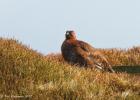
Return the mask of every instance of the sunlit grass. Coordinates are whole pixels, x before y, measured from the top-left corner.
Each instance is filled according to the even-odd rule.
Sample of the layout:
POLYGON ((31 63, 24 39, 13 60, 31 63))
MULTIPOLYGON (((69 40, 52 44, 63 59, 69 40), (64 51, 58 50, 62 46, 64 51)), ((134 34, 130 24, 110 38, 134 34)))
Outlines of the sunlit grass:
POLYGON ((140 97, 140 47, 135 47, 131 49, 125 50, 111 49, 107 50, 99 49, 102 53, 103 52, 111 64, 118 73, 110 73, 106 72, 102 73, 95 69, 85 69, 75 65, 71 65, 65 62, 60 54, 50 54, 45 56, 29 48, 14 40, 4 39, 1 38, 0 41, 0 97, 4 97, 4 95, 9 96, 22 96, 31 95, 30 98, 34 99, 47 100, 45 99, 52 100, 59 100, 63 99, 68 100, 97 100, 95 99, 101 100, 124 99, 134 100, 138 100, 140 97), (129 67, 129 70, 126 68, 129 67))

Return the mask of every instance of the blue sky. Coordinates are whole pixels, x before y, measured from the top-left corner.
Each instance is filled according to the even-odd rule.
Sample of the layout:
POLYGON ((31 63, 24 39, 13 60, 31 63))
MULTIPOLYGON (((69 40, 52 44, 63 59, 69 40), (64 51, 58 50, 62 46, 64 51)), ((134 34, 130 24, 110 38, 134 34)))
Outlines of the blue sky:
POLYGON ((15 38, 21 41, 25 44, 32 47, 34 49, 45 54, 49 53, 53 53, 60 52, 60 46, 64 39, 64 35, 66 30, 75 30, 77 34, 78 39, 83 40, 91 44, 95 47, 100 48, 128 48, 134 46, 139 46, 140 44, 140 1, 138 0, 0 0, 0 37, 4 37, 15 38))

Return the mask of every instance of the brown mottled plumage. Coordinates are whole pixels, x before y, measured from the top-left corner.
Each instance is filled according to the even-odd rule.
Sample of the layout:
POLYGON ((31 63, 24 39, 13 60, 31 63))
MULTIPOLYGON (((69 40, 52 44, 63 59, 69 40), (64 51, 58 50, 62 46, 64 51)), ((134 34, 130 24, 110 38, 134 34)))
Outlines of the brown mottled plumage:
POLYGON ((63 56, 65 60, 73 64, 78 64, 82 66, 89 67, 95 67, 102 70, 108 70, 112 72, 114 72, 114 71, 111 67, 107 60, 99 51, 94 48, 89 44, 87 43, 76 39, 76 36, 74 31, 67 31, 66 34, 66 38, 62 45, 61 49, 62 53, 63 56))

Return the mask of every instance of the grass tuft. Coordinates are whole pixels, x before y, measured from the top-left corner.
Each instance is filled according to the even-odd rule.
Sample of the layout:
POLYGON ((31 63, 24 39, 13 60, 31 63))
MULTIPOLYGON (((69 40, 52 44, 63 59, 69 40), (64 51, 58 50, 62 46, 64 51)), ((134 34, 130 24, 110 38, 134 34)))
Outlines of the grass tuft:
POLYGON ((42 100, 46 99, 53 100, 57 100, 61 99, 68 100, 97 100, 95 99, 102 100, 122 99, 133 100, 138 100, 140 97, 140 47, 134 47, 130 49, 126 50, 118 49, 98 49, 103 53, 104 53, 107 58, 117 73, 111 73, 105 72, 103 73, 93 69, 87 69, 81 68, 75 65, 71 65, 64 61, 63 57, 59 54, 50 54, 45 56, 33 50, 29 47, 23 45, 18 41, 11 39, 6 39, 0 38, 0 98, 4 97, 23 96, 31 95, 31 99, 38 99, 42 100))

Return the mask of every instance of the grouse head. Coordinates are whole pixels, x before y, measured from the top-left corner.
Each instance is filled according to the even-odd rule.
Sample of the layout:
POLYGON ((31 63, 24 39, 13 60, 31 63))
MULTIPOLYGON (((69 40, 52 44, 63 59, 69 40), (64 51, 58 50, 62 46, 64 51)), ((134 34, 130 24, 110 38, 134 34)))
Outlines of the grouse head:
POLYGON ((73 31, 66 31, 65 38, 66 36, 66 40, 72 39, 76 40, 76 33, 73 31))

